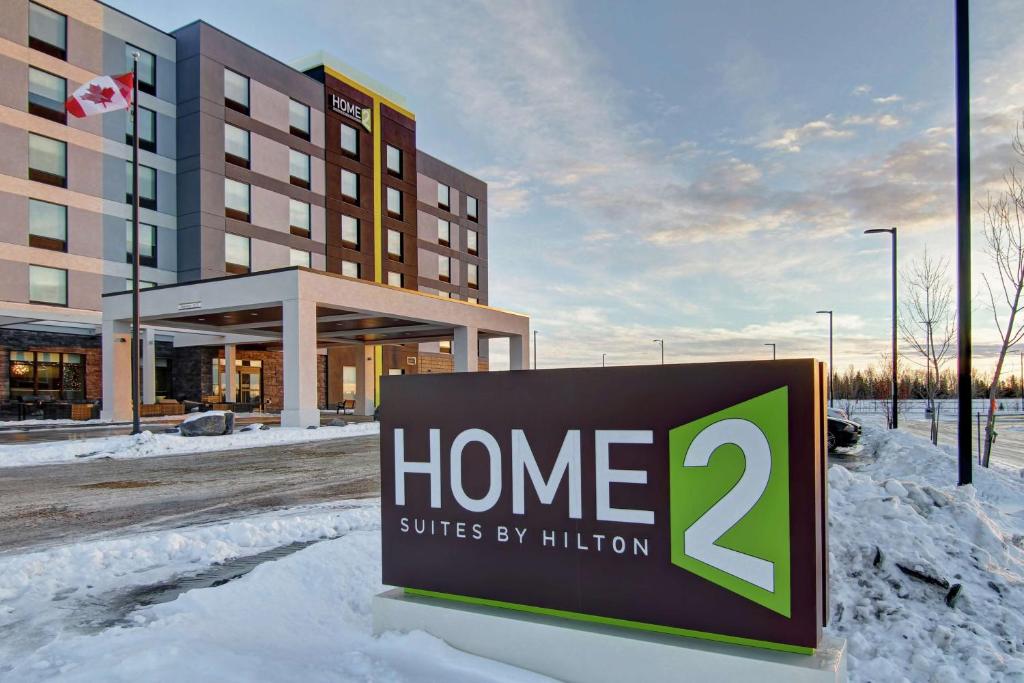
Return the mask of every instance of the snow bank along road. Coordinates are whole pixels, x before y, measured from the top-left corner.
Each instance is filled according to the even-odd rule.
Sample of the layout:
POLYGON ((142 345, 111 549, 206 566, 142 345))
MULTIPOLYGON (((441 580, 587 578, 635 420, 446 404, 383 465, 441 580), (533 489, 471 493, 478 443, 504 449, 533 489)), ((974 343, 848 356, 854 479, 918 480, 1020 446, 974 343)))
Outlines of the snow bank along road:
POLYGON ((153 530, 228 518, 264 509, 314 502, 379 495, 379 437, 375 434, 287 445, 169 456, 80 460, 65 464, 0 468, 0 554, 68 542, 103 533, 153 530))

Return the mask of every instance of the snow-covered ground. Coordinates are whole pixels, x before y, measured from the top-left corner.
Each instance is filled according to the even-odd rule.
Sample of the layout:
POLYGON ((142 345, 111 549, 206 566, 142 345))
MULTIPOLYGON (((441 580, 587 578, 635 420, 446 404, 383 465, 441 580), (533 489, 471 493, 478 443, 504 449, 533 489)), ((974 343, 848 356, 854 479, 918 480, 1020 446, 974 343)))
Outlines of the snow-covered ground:
MULTIPOLYGON (((91 541, 31 554, 0 558, 0 680, 29 681, 52 679, 79 681, 196 680, 327 681, 538 681, 535 675, 461 653, 422 633, 371 637, 370 600, 380 586, 379 510, 376 502, 286 510, 235 521, 117 539, 91 541), (234 557, 249 556, 290 542, 329 538, 258 568, 221 586, 195 588, 168 602, 134 609, 121 622, 97 628, 95 619, 134 587, 153 584, 234 557)), ((865 450, 846 464, 830 467, 831 634, 849 639, 851 681, 1024 681, 1024 477, 1011 469, 976 471, 976 487, 955 488, 955 458, 919 437, 865 426, 865 450), (901 568, 963 586, 957 600, 947 605, 948 589, 906 574, 901 568)))
POLYGON ((48 442, 0 445, 0 468, 18 466, 51 464, 80 461, 99 458, 114 458, 121 459, 197 453, 291 444, 379 433, 379 423, 375 422, 351 423, 343 427, 322 427, 315 429, 284 428, 274 427, 264 430, 241 431, 237 427, 233 434, 209 437, 185 437, 175 433, 153 433, 146 430, 140 434, 48 442))

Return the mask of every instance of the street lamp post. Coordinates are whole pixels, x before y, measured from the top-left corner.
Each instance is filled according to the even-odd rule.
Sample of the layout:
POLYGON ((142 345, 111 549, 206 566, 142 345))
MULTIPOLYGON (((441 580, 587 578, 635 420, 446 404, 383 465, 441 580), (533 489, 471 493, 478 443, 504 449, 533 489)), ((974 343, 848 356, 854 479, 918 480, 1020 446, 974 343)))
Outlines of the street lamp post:
POLYGON ((828 314, 829 318, 829 379, 828 383, 829 403, 829 407, 833 407, 833 378, 834 374, 833 357, 833 310, 818 310, 816 314, 828 314))
POLYGON ((533 364, 534 370, 538 369, 537 368, 537 335, 538 331, 534 329, 533 334, 533 357, 534 355, 533 364))
POLYGON ((766 346, 770 346, 772 350, 772 361, 776 360, 776 344, 774 343, 767 343, 763 344, 766 346))
POLYGON ((664 365, 664 339, 654 339, 653 342, 660 344, 661 352, 661 364, 664 365))
POLYGON ((891 237, 891 259, 892 263, 891 272, 892 302, 892 344, 891 355, 892 391, 891 422, 890 427, 895 430, 898 426, 898 414, 897 410, 898 392, 897 359, 897 235, 897 227, 864 230, 865 234, 889 233, 891 237))
POLYGON ((1019 396, 1020 408, 1021 412, 1024 412, 1024 351, 1019 351, 1021 368, 1019 392, 1019 396))
POLYGON ((606 353, 602 353, 602 367, 605 367, 606 365, 606 353))

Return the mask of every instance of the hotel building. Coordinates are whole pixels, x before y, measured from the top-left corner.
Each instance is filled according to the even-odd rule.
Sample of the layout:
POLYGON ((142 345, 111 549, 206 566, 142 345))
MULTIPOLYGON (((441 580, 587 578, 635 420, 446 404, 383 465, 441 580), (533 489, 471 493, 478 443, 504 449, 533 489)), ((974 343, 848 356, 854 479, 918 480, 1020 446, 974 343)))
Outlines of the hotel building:
POLYGON ((368 376, 487 369, 487 338, 513 337, 515 368, 526 353, 519 318, 500 318, 487 305, 487 184, 417 149, 415 116, 401 98, 322 52, 288 65, 199 20, 168 33, 94 0, 6 0, 0 8, 0 185, 0 403, 23 400, 97 401, 110 386, 114 359, 103 357, 104 306, 116 304, 131 284, 131 124, 124 110, 81 120, 66 116, 62 104, 68 93, 97 75, 129 72, 132 53, 139 52, 140 248, 143 311, 143 402, 210 399, 283 409, 286 402, 287 303, 269 307, 210 305, 243 281, 260 287, 254 275, 288 269, 329 275, 313 321, 315 346, 296 346, 315 356, 316 405, 325 408, 367 393, 368 376), (147 302, 169 300, 160 291, 193 292, 192 283, 201 283, 206 303, 181 302, 188 315, 147 315, 147 302), (453 341, 462 348, 464 369, 452 355, 453 341), (349 287, 348 280, 373 283, 373 287, 349 287), (458 306, 434 304, 439 298, 460 302, 458 306), (470 321, 467 333, 450 321, 470 321), (418 306, 433 311, 419 317, 418 306))

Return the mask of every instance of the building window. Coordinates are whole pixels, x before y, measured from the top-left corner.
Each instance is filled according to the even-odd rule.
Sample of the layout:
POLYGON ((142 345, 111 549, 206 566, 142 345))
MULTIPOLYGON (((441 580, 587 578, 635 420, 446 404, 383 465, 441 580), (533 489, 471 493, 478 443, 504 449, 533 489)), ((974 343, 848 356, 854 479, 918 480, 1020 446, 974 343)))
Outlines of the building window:
MULTIPOLYGON (((139 207, 155 210, 157 209, 157 175, 155 169, 144 165, 139 165, 139 207)), ((132 203, 132 177, 133 175, 131 162, 126 162, 127 176, 126 203, 132 203)))
POLYGON ((311 231, 311 209, 310 204, 293 199, 289 199, 289 216, 290 230, 291 234, 303 237, 310 237, 311 231))
POLYGON ((439 182, 437 192, 437 203, 439 208, 446 210, 450 210, 450 187, 439 182))
POLYGON ((444 353, 450 354, 451 352, 452 343, 450 340, 447 340, 439 342, 439 352, 444 353))
POLYGON ((138 85, 139 91, 147 93, 151 95, 156 95, 156 60, 155 55, 147 51, 132 45, 126 43, 126 50, 127 68, 129 72, 133 67, 133 52, 138 52, 140 56, 138 63, 138 85))
POLYGON ((341 215, 341 238, 344 246, 353 249, 359 249, 360 239, 359 240, 360 224, 358 219, 347 215, 341 215))
POLYGON ((445 246, 450 246, 451 240, 451 224, 447 221, 439 218, 437 219, 438 237, 438 244, 445 246))
POLYGON ((226 123, 224 127, 225 155, 225 161, 242 166, 246 168, 250 168, 250 132, 226 123))
POLYGON ((67 251, 67 207, 34 199, 29 199, 29 246, 59 251, 67 251))
MULTIPOLYGON (((139 222, 139 229, 140 240, 139 251, 139 259, 140 265, 150 267, 157 267, 157 228, 153 225, 146 224, 139 222)), ((132 263, 132 220, 126 221, 126 262, 132 263)))
POLYGON ((478 203, 476 198, 472 196, 467 195, 467 215, 470 220, 477 221, 478 219, 478 203))
POLYGON ((308 251, 293 249, 289 249, 290 265, 293 266, 300 266, 310 268, 311 266, 311 253, 308 251))
POLYGON ((386 200, 388 214, 397 218, 401 218, 403 214, 402 208, 402 192, 394 188, 387 187, 386 200))
POLYGON ((155 372, 155 387, 158 400, 164 398, 173 396, 172 367, 172 359, 157 357, 154 364, 155 372))
POLYGON ((31 114, 64 124, 66 120, 65 99, 66 101, 66 79, 29 66, 28 110, 31 114))
POLYGON ((405 370, 401 368, 392 368, 388 369, 388 376, 400 376, 405 374, 405 370))
POLYGON ((250 239, 246 237, 229 233, 225 233, 225 269, 228 273, 235 274, 241 274, 250 272, 251 264, 250 239))
POLYGON ((391 286, 400 288, 404 286, 404 278, 402 273, 395 272, 390 270, 387 274, 387 284, 391 286))
POLYGON ((478 233, 474 230, 467 229, 466 233, 467 239, 467 250, 470 255, 478 255, 478 233))
POLYGON ((341 264, 341 275, 352 278, 360 278, 360 264, 353 261, 343 260, 341 264))
POLYGON ((39 266, 29 265, 29 298, 32 303, 37 303, 63 306, 67 306, 67 270, 39 266))
POLYGON ((250 87, 249 78, 239 74, 229 69, 224 69, 224 88, 225 106, 247 115, 249 114, 250 94, 250 87))
POLYGON ((470 288, 478 288, 478 265, 470 263, 467 266, 467 282, 470 288))
POLYGON ((291 184, 306 189, 310 189, 310 158, 307 154, 291 149, 289 152, 289 160, 290 180, 291 184))
POLYGON ((12 397, 36 396, 73 401, 85 400, 85 358, 83 354, 67 353, 20 351, 9 351, 9 379, 10 393, 12 397))
POLYGON ((354 158, 359 158, 359 137, 357 129, 344 123, 340 123, 340 145, 343 153, 354 158))
POLYGON ((357 378, 355 366, 342 366, 342 396, 343 400, 354 400, 356 395, 356 388, 357 378))
POLYGON ((65 16, 47 8, 30 2, 29 7, 29 47, 63 60, 66 59, 67 20, 65 16))
POLYGON ((387 251, 388 257, 399 261, 403 261, 403 240, 402 233, 388 228, 387 233, 387 251))
POLYGON ((352 203, 359 204, 359 177, 356 173, 343 169, 341 171, 341 191, 343 198, 352 203))
POLYGON ((67 167, 66 161, 67 147, 65 142, 29 133, 29 179, 61 187, 67 187, 66 171, 67 167))
POLYGON ((401 178, 403 174, 403 159, 402 150, 390 145, 386 145, 386 167, 389 174, 401 178))
POLYGON ((310 108, 306 105, 291 99, 289 102, 289 121, 290 133, 299 137, 305 140, 310 140, 310 108))
POLYGON ((251 190, 250 185, 236 181, 231 179, 225 178, 225 214, 227 217, 246 222, 250 221, 251 199, 250 194, 251 190))
POLYGON ((444 282, 450 282, 451 278, 451 257, 439 255, 438 258, 438 267, 439 279, 444 282))
MULTIPOLYGON (((151 288, 156 286, 156 282, 139 279, 139 289, 141 290, 151 288)), ((125 281, 125 291, 132 291, 133 287, 133 280, 128 277, 125 281)))
MULTIPOLYGON (((146 108, 139 106, 140 133, 139 148, 145 150, 156 153, 156 116, 155 112, 146 108)), ((126 144, 133 145, 133 119, 129 114, 128 119, 128 128, 126 132, 126 144)))

